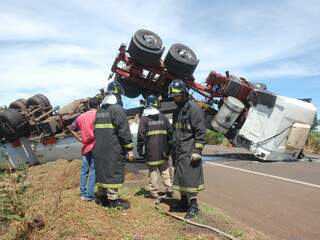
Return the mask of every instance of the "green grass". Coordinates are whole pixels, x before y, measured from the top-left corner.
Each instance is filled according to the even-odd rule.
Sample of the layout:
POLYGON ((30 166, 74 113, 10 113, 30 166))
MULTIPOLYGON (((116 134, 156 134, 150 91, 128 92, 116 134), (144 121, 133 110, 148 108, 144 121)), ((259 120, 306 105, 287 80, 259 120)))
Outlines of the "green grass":
POLYGON ((228 215, 227 217, 220 209, 216 208, 210 207, 207 205, 203 203, 201 205, 201 212, 207 215, 213 216, 214 217, 226 223, 230 222, 229 221, 228 215))
POLYGON ((320 152, 320 133, 316 132, 311 132, 309 135, 307 144, 308 148, 312 149, 315 152, 320 152))
POLYGON ((229 143, 227 139, 226 139, 222 133, 216 132, 209 130, 207 130, 206 135, 206 144, 215 145, 228 145, 229 143))
POLYGON ((245 232, 243 230, 236 228, 232 228, 234 229, 231 229, 228 233, 233 236, 241 240, 245 240, 246 239, 245 232))
POLYGON ((25 195, 28 188, 30 184, 26 181, 27 175, 27 170, 28 170, 27 166, 24 166, 20 169, 18 169, 14 172, 8 171, 10 172, 1 173, 0 178, 0 222, 10 222, 14 220, 23 222, 25 219, 25 211, 28 207, 25 202, 25 195))
POLYGON ((118 218, 123 212, 123 211, 120 207, 118 208, 105 208, 106 211, 109 217, 110 216, 112 218, 118 218))
POLYGON ((191 237, 185 236, 178 236, 174 239, 177 240, 205 240, 209 238, 205 235, 203 234, 200 235, 191 237))

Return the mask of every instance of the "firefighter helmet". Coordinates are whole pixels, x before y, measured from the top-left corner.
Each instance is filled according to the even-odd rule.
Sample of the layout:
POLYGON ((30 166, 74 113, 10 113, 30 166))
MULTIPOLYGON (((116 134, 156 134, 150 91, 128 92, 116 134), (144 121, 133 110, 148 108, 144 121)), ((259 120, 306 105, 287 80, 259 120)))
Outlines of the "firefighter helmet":
POLYGON ((145 104, 145 108, 149 108, 153 107, 157 109, 161 108, 160 107, 160 103, 157 97, 153 95, 149 95, 146 99, 145 104))
POLYGON ((184 81, 183 81, 179 79, 174 79, 170 84, 168 88, 168 97, 171 98, 172 98, 179 95, 187 95, 188 93, 188 89, 184 81))
POLYGON ((107 87, 107 92, 111 93, 117 96, 118 97, 122 95, 124 95, 124 91, 123 88, 120 83, 113 81, 109 83, 107 87))

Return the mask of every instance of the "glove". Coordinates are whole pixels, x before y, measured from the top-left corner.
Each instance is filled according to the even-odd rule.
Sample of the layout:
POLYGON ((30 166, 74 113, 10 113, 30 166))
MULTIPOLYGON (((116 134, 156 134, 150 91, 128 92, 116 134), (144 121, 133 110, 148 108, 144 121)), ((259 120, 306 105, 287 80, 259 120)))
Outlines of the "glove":
POLYGON ((196 153, 192 153, 191 157, 191 161, 193 162, 197 162, 201 160, 202 158, 202 156, 200 154, 196 153))
POLYGON ((128 153, 128 157, 129 161, 133 161, 134 159, 134 152, 133 151, 129 151, 128 153))

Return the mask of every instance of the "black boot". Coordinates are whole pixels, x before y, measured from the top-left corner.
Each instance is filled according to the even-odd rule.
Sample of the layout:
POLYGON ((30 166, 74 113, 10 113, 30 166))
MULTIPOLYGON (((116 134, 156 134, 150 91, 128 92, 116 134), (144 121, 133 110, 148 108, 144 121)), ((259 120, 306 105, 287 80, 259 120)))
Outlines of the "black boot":
POLYGON ((185 219, 190 219, 194 217, 199 214, 199 210, 197 202, 197 199, 193 198, 194 199, 190 199, 190 202, 188 211, 186 215, 185 214, 185 219))
POLYGON ((96 194, 95 199, 95 203, 104 207, 107 207, 109 203, 107 197, 105 196, 97 196, 96 194))
POLYGON ((118 208, 126 210, 130 208, 130 203, 128 201, 121 199, 117 199, 115 200, 109 200, 109 204, 108 207, 111 208, 118 208))
POLYGON ((170 198, 173 198, 174 194, 174 192, 172 191, 169 191, 165 192, 165 195, 170 198))
POLYGON ((178 203, 177 206, 173 207, 177 210, 180 211, 184 211, 188 210, 188 200, 186 195, 181 195, 181 198, 178 203))

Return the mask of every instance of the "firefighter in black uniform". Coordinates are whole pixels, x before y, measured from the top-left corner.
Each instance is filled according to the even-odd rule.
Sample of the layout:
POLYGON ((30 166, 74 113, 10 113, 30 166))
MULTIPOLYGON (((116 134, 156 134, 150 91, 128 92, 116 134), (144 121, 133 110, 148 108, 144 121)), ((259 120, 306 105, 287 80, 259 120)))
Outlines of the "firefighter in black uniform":
POLYGON ((157 96, 151 95, 146 98, 145 108, 139 123, 138 136, 138 151, 139 155, 143 156, 143 145, 145 148, 145 152, 144 156, 149 172, 149 184, 146 189, 150 192, 148 196, 155 199, 159 198, 158 170, 160 173, 162 181, 167 190, 166 195, 173 196, 172 187, 172 180, 170 174, 168 159, 172 134, 172 129, 169 120, 159 111, 160 105, 157 96))
POLYGON ((184 218, 193 218, 199 211, 197 201, 197 196, 198 192, 204 189, 204 179, 202 165, 202 150, 205 144, 206 129, 202 110, 194 103, 190 99, 186 85, 182 80, 176 79, 171 82, 168 89, 168 96, 175 99, 174 100, 177 105, 177 108, 173 114, 173 146, 172 155, 175 167, 173 183, 172 189, 179 191, 181 196, 180 207, 188 211, 184 218))
POLYGON ((125 158, 127 152, 129 160, 133 160, 134 156, 133 151, 133 145, 129 125, 125 111, 122 107, 121 94, 123 94, 123 90, 120 84, 116 82, 112 82, 108 85, 105 99, 102 101, 100 109, 97 109, 95 127, 95 140, 94 155, 96 171, 96 202, 101 205, 111 207, 109 208, 119 207, 127 210, 130 206, 129 202, 119 198, 118 193, 118 189, 121 188, 124 182, 125 158))

